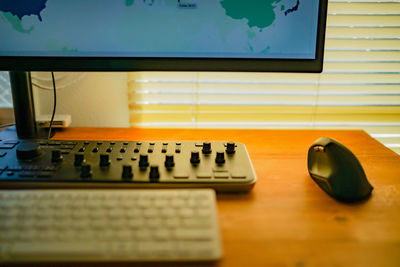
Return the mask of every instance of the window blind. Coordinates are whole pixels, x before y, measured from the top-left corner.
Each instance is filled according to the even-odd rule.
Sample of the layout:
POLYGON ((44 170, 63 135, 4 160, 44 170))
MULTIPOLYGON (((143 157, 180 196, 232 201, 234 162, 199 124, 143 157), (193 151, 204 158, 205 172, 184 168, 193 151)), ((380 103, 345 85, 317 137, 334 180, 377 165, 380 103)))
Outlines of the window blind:
POLYGON ((324 70, 322 74, 278 73, 232 73, 190 72, 131 72, 128 79, 130 111, 130 122, 132 127, 156 127, 243 128, 298 128, 363 129, 392 149, 400 154, 400 1, 354 0, 350 1, 330 0, 328 6, 328 13, 325 48, 324 70))
POLYGON ((0 71, 0 108, 9 108, 13 106, 12 101, 11 90, 10 85, 9 76, 8 72, 2 71, 0 71))

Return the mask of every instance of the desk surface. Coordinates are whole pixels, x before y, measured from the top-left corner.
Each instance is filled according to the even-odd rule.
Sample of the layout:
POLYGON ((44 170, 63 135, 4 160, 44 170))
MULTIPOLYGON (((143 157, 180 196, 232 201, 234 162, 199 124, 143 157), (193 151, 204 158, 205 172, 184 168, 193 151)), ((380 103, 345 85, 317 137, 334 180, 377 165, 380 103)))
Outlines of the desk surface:
POLYGON ((362 131, 326 130, 222 130, 150 129, 71 128, 57 134, 55 139, 162 140, 230 140, 245 143, 251 158, 258 177, 257 183, 251 192, 246 194, 218 194, 219 216, 225 257, 215 266, 294 266, 298 267, 319 266, 400 266, 400 156, 385 147, 362 131), (344 204, 336 201, 323 192, 309 177, 306 165, 308 147, 320 136, 329 136, 338 140, 351 149, 359 159, 369 180, 374 187, 371 197, 366 202, 355 204, 344 204))

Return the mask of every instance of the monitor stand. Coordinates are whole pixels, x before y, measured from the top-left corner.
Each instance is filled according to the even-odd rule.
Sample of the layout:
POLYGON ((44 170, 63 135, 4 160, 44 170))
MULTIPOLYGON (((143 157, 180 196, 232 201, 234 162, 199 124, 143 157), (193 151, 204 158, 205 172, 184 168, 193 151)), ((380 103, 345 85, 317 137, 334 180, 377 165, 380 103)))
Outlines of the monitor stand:
POLYGON ((18 71, 9 71, 12 94, 13 102, 16 127, 17 134, 19 138, 24 139, 29 139, 37 137, 37 130, 34 107, 33 100, 31 77, 30 72, 18 71))
POLYGON ((37 127, 35 113, 33 98, 31 76, 31 72, 19 71, 9 71, 10 81, 13 101, 13 105, 15 121, 15 127, 10 127, 0 133, 0 139, 26 139, 47 138, 48 132, 46 129, 37 127))

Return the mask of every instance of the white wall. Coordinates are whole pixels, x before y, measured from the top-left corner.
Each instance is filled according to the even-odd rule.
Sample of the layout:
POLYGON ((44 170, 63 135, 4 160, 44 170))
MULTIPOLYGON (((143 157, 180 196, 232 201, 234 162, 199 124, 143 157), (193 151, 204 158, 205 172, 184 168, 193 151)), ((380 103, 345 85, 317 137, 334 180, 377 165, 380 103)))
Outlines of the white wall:
MULTIPOLYGON (((103 127, 129 127, 129 116, 127 78, 127 72, 93 72, 89 73, 56 73, 57 103, 56 114, 70 114, 72 119, 72 126, 103 127)), ((53 103, 53 93, 50 73, 32 73, 32 77, 34 85, 34 96, 36 115, 44 115, 52 113, 53 103), (38 86, 46 88, 38 88, 38 86)))

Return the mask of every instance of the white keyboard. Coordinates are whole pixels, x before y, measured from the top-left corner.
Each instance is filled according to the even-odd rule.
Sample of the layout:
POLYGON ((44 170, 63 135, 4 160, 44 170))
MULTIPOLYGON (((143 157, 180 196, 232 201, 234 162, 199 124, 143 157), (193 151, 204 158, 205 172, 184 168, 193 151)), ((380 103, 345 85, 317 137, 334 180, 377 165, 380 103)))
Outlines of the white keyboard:
POLYGON ((72 190, 0 190, 0 262, 53 261, 58 262, 81 261, 210 261, 221 259, 222 251, 216 207, 215 193, 212 189, 110 190, 76 189, 72 190))

